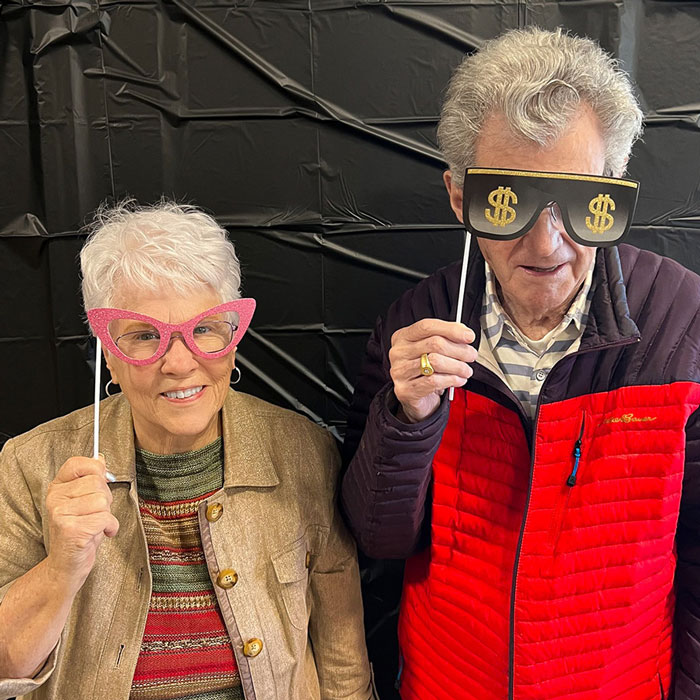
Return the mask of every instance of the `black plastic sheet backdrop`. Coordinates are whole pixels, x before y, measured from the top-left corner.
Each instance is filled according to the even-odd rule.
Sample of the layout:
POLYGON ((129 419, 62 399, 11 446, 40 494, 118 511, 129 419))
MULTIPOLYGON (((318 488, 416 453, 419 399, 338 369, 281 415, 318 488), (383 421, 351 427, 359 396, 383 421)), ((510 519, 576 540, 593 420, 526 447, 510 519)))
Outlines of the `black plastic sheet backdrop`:
POLYGON ((3 302, 0 306, 0 441, 91 401, 90 345, 81 316, 76 257, 85 220, 100 201, 130 196, 149 203, 162 194, 206 208, 226 226, 243 262, 244 292, 260 301, 252 329, 241 347, 242 389, 300 411, 342 435, 345 411, 368 333, 376 317, 404 288, 461 254, 462 237, 446 201, 434 133, 443 87, 462 55, 505 29, 522 25, 563 26, 595 38, 619 56, 638 83, 647 118, 646 140, 637 146, 629 171, 644 184, 632 240, 700 269, 700 257, 693 237, 698 226, 699 74, 700 7, 698 3, 573 0, 566 2, 346 2, 342 0, 113 2, 6 0, 0 10, 0 173, 0 270, 3 302))
MULTIPOLYGON (((210 0, 129 1, 65 0, 3 0, 0 11, 0 441, 90 402, 92 380, 91 347, 81 315, 77 260, 83 223, 102 200, 131 196, 150 203, 163 194, 204 207, 226 226, 243 262, 244 294, 258 298, 258 312, 240 349, 241 389, 304 413, 341 436, 346 408, 370 328, 391 300, 430 271, 459 257, 463 240, 444 193, 434 131, 444 86, 463 55, 506 29, 532 24, 552 28, 560 25, 592 37, 618 56, 637 82, 646 117, 645 140, 637 145, 628 172, 643 183, 631 242, 673 257, 700 273, 700 168, 700 3, 642 0, 482 1, 210 0)), ((379 679, 388 698, 388 675, 379 679)))

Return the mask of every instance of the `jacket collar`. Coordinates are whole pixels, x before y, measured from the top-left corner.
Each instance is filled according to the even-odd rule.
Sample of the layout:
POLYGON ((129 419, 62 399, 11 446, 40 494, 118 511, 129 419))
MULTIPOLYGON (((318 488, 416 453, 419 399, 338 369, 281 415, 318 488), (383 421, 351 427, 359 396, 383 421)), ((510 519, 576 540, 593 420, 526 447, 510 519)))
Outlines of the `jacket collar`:
MULTIPOLYGON (((583 333, 579 352, 617 344, 624 344, 639 339, 641 333, 630 315, 619 252, 617 246, 597 249, 592 286, 592 298, 587 324, 583 333)), ((477 242, 473 238, 468 265, 468 277, 464 303, 464 322, 476 333, 475 347, 478 347, 480 340, 480 320, 483 297, 486 281, 484 259, 477 242)))
MULTIPOLYGON (((259 433, 259 417, 251 411, 249 397, 229 390, 222 409, 222 430, 224 446, 224 487, 274 487, 280 483, 267 443, 259 433)), ((129 403, 123 394, 106 399, 101 403, 100 450, 105 456, 108 467, 119 481, 132 481, 136 478, 135 465, 135 451, 132 416, 129 403)))
POLYGON ((580 351, 637 340, 641 337, 639 329, 631 317, 627 299, 626 287, 624 282, 618 246, 598 249, 593 280, 593 294, 588 321, 582 337, 580 351))
POLYGON ((224 445, 224 487, 276 487, 280 482, 269 448, 269 441, 260 434, 260 423, 265 419, 258 413, 254 413, 250 407, 251 397, 229 390, 222 411, 222 430, 224 445))

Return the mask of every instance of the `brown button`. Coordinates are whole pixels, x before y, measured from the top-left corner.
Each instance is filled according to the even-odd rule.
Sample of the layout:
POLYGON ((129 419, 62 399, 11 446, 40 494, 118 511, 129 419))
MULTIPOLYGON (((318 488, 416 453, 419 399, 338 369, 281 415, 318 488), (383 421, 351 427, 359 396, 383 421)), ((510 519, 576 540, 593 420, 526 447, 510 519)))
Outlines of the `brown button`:
POLYGON ((216 581, 218 586, 224 589, 229 589, 236 585, 238 578, 238 574, 232 569, 223 569, 218 575, 216 581))
POLYGON ((220 518, 223 513, 223 505, 219 503, 212 503, 207 507, 206 512, 206 517, 209 522, 215 522, 220 518))
POLYGON ((243 650, 244 655, 251 658, 256 656, 262 651, 263 647, 263 643, 260 639, 252 638, 245 643, 243 650))
POLYGON ((306 553, 305 562, 306 569, 310 567, 311 558, 311 554, 308 550, 306 553))

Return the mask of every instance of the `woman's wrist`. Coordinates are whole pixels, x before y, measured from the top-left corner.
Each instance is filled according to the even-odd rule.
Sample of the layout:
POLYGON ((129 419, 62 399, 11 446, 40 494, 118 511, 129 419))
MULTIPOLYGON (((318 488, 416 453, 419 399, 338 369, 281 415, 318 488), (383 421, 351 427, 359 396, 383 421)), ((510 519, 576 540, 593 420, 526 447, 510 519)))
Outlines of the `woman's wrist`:
POLYGON ((42 575, 45 576, 47 583, 50 583, 51 590, 60 598, 67 598, 71 604, 73 599, 77 594, 87 578, 87 575, 81 575, 74 570, 68 570, 64 567, 49 554, 36 568, 43 569, 42 575))

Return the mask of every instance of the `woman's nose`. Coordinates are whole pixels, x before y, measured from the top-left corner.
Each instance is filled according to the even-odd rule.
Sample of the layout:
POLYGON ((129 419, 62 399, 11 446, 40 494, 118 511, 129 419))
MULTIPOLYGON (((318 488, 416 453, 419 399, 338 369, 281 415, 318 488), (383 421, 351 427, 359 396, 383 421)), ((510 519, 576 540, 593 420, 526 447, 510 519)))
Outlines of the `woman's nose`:
POLYGON ((164 356, 163 371, 179 373, 190 371, 198 365, 197 360, 194 353, 187 346, 182 335, 178 333, 171 336, 168 348, 164 356))

